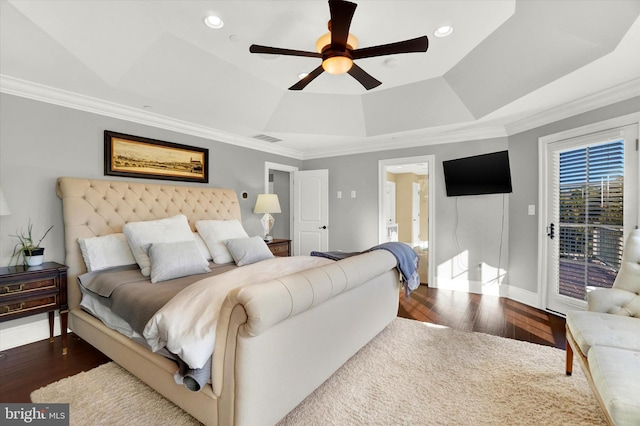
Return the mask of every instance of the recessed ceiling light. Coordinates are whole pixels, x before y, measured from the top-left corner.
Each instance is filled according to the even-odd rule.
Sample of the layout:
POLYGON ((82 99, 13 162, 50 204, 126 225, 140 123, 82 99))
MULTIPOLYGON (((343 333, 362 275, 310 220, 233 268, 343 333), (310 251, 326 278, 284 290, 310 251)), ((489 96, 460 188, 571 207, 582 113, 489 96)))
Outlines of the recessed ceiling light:
POLYGON ((449 25, 443 25, 436 29, 435 33, 433 34, 437 37, 446 37, 453 33, 453 27, 449 25))
POLYGON ((393 68, 397 66, 398 62, 396 58, 389 58, 384 61, 384 65, 389 68, 393 68))
POLYGON ((215 15, 208 15, 208 16, 204 18, 204 23, 209 27, 215 29, 219 29, 223 28, 224 24, 223 20, 219 17, 215 15))

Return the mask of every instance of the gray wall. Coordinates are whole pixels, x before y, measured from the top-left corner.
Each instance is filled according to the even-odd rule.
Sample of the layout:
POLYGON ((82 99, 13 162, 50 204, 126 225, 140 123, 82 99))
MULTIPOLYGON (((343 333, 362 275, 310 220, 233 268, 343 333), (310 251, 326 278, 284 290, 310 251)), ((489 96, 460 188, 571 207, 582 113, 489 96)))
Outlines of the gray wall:
MULTIPOLYGON (((25 227, 30 217, 34 225, 34 233, 42 233, 50 224, 55 226, 43 243, 46 248, 46 260, 64 262, 63 226, 61 202, 55 192, 56 178, 60 176, 85 177, 103 179, 126 179, 103 175, 103 131, 108 130, 209 149, 209 184, 195 184, 206 186, 232 188, 238 192, 247 191, 249 195, 246 200, 240 200, 244 227, 251 236, 261 234, 260 216, 252 212, 258 192, 264 192, 264 162, 268 161, 300 167, 302 161, 206 139, 85 112, 0 93, 0 183, 11 209, 11 215, 0 217, 0 265, 7 265, 16 240, 7 236, 21 227, 25 227)), ((156 180, 139 180, 157 183, 167 182, 156 180)), ((179 185, 184 183, 170 182, 179 185)))

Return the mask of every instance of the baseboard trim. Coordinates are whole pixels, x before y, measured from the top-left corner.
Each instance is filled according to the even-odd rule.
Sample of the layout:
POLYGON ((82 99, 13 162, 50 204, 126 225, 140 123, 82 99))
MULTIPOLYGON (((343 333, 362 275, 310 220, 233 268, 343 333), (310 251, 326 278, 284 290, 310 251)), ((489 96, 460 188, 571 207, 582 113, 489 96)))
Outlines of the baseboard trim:
POLYGON ((439 279, 434 286, 435 288, 466 292, 478 294, 505 297, 523 304, 539 309, 538 302, 538 294, 533 292, 503 283, 499 284, 495 283, 484 283, 480 281, 439 279))
MULTIPOLYGON (((3 323, 0 332, 0 351, 1 351, 28 344, 49 338, 49 323, 47 314, 38 315, 38 320, 34 317, 24 318, 3 323)), ((58 314, 56 314, 54 320, 54 336, 60 336, 60 323, 58 314)))

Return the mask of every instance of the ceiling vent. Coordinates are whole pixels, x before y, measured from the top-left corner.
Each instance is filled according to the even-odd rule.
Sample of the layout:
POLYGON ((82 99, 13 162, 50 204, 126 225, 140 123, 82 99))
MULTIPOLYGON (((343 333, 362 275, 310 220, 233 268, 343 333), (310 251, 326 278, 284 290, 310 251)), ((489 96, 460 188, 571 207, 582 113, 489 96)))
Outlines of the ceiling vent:
POLYGON ((252 137, 256 139, 257 139, 271 143, 279 142, 283 140, 274 137, 263 134, 259 134, 252 137))

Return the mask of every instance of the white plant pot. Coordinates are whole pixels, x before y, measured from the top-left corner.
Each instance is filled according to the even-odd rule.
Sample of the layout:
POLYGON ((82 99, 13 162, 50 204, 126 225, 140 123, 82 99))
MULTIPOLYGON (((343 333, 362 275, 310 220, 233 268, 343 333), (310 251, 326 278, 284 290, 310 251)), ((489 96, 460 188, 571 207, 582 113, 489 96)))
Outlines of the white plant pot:
POLYGON ((44 255, 39 255, 35 256, 25 256, 25 263, 29 266, 38 266, 42 264, 44 259, 44 255))

